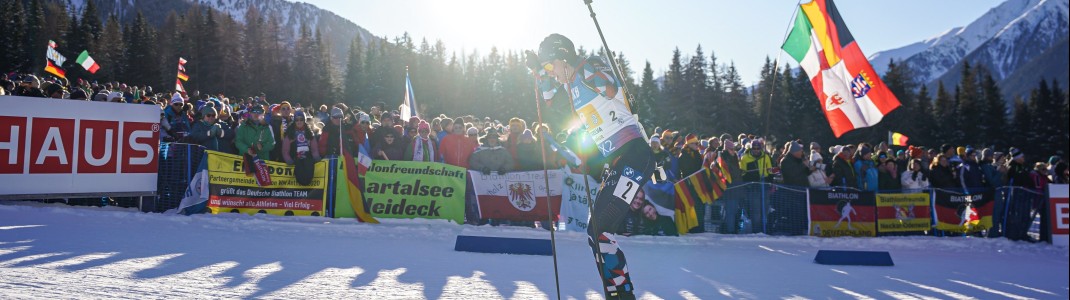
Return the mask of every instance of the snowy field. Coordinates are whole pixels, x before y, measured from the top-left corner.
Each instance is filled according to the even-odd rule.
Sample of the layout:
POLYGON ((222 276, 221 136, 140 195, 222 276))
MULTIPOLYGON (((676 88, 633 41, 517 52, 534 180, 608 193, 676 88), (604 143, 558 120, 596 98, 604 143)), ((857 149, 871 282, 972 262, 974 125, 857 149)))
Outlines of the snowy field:
MULTIPOLYGON (((180 299, 231 298, 300 299, 527 299, 556 298, 551 257, 465 253, 452 251, 457 233, 549 238, 548 232, 539 229, 460 226, 434 221, 387 220, 386 224, 372 225, 324 218, 222 215, 181 216, 143 213, 125 209, 74 207, 23 202, 0 202, 0 299, 176 298, 180 299)), ((782 299, 1068 299, 1069 263, 1066 249, 997 239, 912 237, 908 238, 848 238, 824 239, 805 237, 735 236, 704 234, 681 237, 620 237, 638 293, 642 299, 709 299, 713 298, 782 299), (822 266, 811 262, 817 250, 889 250, 897 266, 891 267, 822 266)), ((600 288, 585 237, 576 233, 557 234, 562 299, 600 299, 600 288)))

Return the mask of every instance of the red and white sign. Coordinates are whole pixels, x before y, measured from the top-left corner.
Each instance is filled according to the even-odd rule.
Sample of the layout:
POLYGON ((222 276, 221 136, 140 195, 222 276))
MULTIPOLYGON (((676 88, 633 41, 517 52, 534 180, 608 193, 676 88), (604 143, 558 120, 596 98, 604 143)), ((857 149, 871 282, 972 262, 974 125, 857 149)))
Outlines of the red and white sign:
POLYGON ((1066 184, 1051 184, 1049 187, 1049 214, 1051 238, 1052 243, 1059 246, 1066 247, 1070 246, 1068 245, 1070 234, 1070 204, 1068 200, 1070 197, 1070 185, 1066 184))
POLYGON ((156 190, 159 138, 159 106, 149 105, 63 100, 23 97, 1 96, 0 101, 0 162, 0 197, 8 198, 35 195, 48 195, 52 196, 98 194, 153 194, 156 190))

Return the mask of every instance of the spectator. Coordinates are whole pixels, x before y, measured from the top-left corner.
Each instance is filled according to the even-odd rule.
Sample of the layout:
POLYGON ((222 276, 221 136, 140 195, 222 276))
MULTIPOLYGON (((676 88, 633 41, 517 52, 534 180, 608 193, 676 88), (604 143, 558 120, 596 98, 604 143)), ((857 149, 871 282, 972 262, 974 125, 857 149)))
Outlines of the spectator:
POLYGON ((217 119, 217 112, 214 106, 207 105, 201 109, 202 119, 194 124, 190 132, 189 136, 193 143, 203 146, 207 150, 229 153, 227 147, 227 143, 233 143, 233 133, 229 127, 222 124, 217 119))
POLYGON ((878 190, 896 193, 903 188, 898 170, 898 165, 896 161, 890 158, 882 161, 881 163, 880 172, 878 175, 878 190))
POLYGON ((320 159, 318 144, 317 132, 307 122, 314 119, 311 115, 306 115, 304 111, 299 111, 294 114, 292 125, 287 127, 287 131, 283 135, 282 153, 283 159, 287 164, 294 165, 303 160, 315 162, 320 159))
POLYGON ((871 150, 868 145, 863 144, 859 146, 859 152, 855 159, 854 165, 855 173, 858 177, 858 188, 867 191, 875 191, 879 188, 878 177, 878 170, 876 167, 871 150))
POLYGON ((747 151, 741 158, 739 163, 742 173, 742 180, 746 182, 767 182, 772 164, 770 156, 763 151, 763 143, 759 140, 752 140, 746 147, 747 151))
POLYGON ((448 118, 443 118, 440 122, 440 131, 436 132, 436 138, 440 143, 444 141, 445 137, 452 133, 453 133, 453 129, 455 120, 448 118))
POLYGON ((40 84, 37 78, 33 75, 27 75, 23 77, 21 85, 14 90, 14 95, 17 96, 34 97, 45 98, 46 97, 43 91, 39 88, 40 84))
POLYGON ((727 171, 729 177, 733 179, 733 181, 741 180, 742 173, 740 166, 738 157, 739 157, 735 142, 730 139, 722 139, 722 149, 718 156, 718 166, 727 171))
POLYGON ((316 114, 316 118, 320 121, 319 122, 326 124, 329 123, 330 119, 330 114, 328 109, 326 105, 320 105, 316 114))
POLYGON ((818 188, 824 188, 829 187, 833 180, 833 177, 827 176, 826 173, 826 164, 823 163, 823 158, 821 154, 811 149, 810 158, 810 167, 811 171, 808 177, 809 182, 811 187, 818 188))
POLYGON ((517 153, 519 141, 519 137, 527 127, 526 123, 524 120, 517 118, 511 118, 508 123, 508 134, 506 140, 506 147, 511 155, 514 163, 514 170, 520 166, 519 161, 518 153, 517 153))
POLYGON ((847 145, 839 148, 833 161, 830 176, 833 180, 832 186, 852 188, 858 188, 858 182, 853 162, 854 146, 852 145, 847 145))
POLYGON ((948 158, 945 154, 938 154, 934 159, 930 167, 930 178, 931 186, 935 188, 946 189, 956 189, 962 186, 955 180, 955 175, 948 158))
POLYGON ((789 142, 787 149, 787 154, 781 159, 780 163, 781 173, 783 177, 783 183, 788 186, 801 187, 809 186, 809 176, 813 167, 808 166, 804 158, 803 146, 796 142, 789 142))
POLYGON ((265 121, 264 116, 265 112, 263 106, 254 105, 250 112, 250 118, 243 123, 237 130, 235 143, 239 153, 247 154, 258 157, 266 161, 271 159, 271 151, 276 147, 276 142, 271 133, 271 126, 265 121))
POLYGON ((345 153, 355 154, 357 149, 353 148, 356 144, 351 135, 352 131, 346 129, 352 127, 353 120, 345 113, 344 109, 337 107, 332 107, 329 122, 325 124, 319 137, 318 146, 321 157, 341 156, 344 149, 345 153))
POLYGON ((401 139, 397 137, 398 135, 394 129, 391 128, 383 130, 382 136, 383 142, 376 146, 373 146, 374 159, 393 160, 403 160, 405 148, 401 143, 401 139))
MULTIPOLYGON (((688 134, 684 140, 684 146, 679 155, 678 158, 679 173, 677 174, 677 178, 682 179, 686 178, 692 174, 702 169, 703 158, 700 152, 699 141, 698 137, 694 134, 688 134)), ((695 208, 698 210, 699 206, 695 208)))
POLYGON ((985 187, 984 180, 984 175, 980 165, 978 163, 975 149, 971 148, 967 148, 962 157, 963 161, 959 166, 957 172, 960 185, 965 193, 969 193, 979 191, 985 187))
POLYGON ((170 106, 164 110, 165 117, 170 125, 172 131, 168 133, 177 140, 181 140, 187 136, 191 128, 191 120, 188 115, 189 114, 183 98, 177 91, 171 98, 170 106))
MULTIPOLYGON (((543 153, 542 153, 536 138, 530 129, 525 129, 519 136, 519 140, 517 146, 517 153, 519 160, 520 167, 518 170, 526 171, 535 170, 542 170, 544 165, 543 163, 543 153)), ((547 160, 552 160, 552 157, 547 157, 547 160)), ((553 153, 547 153, 548 156, 553 153)))
POLYGON ((1006 157, 1001 152, 998 156, 991 148, 986 148, 981 151, 981 158, 980 167, 984 177, 984 181, 989 188, 997 188, 1005 185, 1003 178, 1005 173, 1007 172, 1006 157))
POLYGON ((495 171, 499 174, 504 174, 512 170, 513 162, 508 150, 501 146, 498 131, 491 129, 486 129, 483 137, 480 138, 480 145, 470 157, 470 161, 471 169, 479 171, 483 174, 489 174, 495 171))
POLYGON ((417 124, 417 134, 413 136, 409 144, 405 149, 404 160, 428 162, 437 162, 442 161, 440 157, 441 153, 437 148, 437 142, 430 136, 432 131, 429 123, 425 121, 421 120, 417 124))
POLYGON ((1061 161, 1056 163, 1056 165, 1053 169, 1053 173, 1049 174, 1051 183, 1056 184, 1068 184, 1068 165, 1066 161, 1061 161))
POLYGON ((922 168, 922 162, 919 158, 914 158, 909 161, 908 167, 909 169, 904 171, 901 175, 901 187, 908 193, 917 193, 929 188, 930 184, 929 183, 928 176, 922 168))
POLYGON ((474 127, 466 130, 463 124, 463 119, 457 118, 452 129, 452 133, 443 138, 440 149, 445 163, 465 168, 469 168, 469 158, 479 144, 476 138, 470 138, 465 135, 471 131, 471 135, 478 135, 478 131, 474 127))

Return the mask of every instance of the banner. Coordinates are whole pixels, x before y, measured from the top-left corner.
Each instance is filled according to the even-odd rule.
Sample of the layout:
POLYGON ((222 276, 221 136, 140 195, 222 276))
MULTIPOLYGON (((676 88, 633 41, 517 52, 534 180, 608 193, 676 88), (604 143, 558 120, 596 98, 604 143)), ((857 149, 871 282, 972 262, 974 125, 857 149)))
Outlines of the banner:
POLYGON ((243 166, 243 157, 214 151, 205 151, 208 160, 209 196, 208 209, 212 214, 227 213, 243 213, 250 214, 263 213, 275 215, 323 216, 326 203, 328 161, 316 162, 311 184, 306 186, 298 184, 294 175, 293 166, 271 161, 266 162, 268 171, 272 179, 272 185, 263 187, 259 186, 254 177, 246 175, 243 166))
POLYGON ((876 235, 875 225, 877 220, 876 213, 876 201, 874 192, 817 190, 811 188, 808 192, 808 202, 810 218, 810 235, 824 237, 850 236, 857 237, 871 237, 876 235))
POLYGON ((1053 244, 1058 246, 1067 247, 1070 235, 1070 185, 1064 184, 1050 184, 1048 189, 1049 191, 1049 223, 1051 227, 1049 231, 1052 236, 1050 240, 1053 244))
POLYGON ((930 201, 929 193, 913 193, 911 194, 877 194, 876 197, 878 231, 882 233, 889 232, 918 232, 931 230, 930 201))
POLYGON ((675 218, 676 213, 674 207, 676 203, 674 184, 666 181, 655 183, 646 183, 635 196, 629 207, 630 211, 616 233, 623 235, 643 235, 676 236, 687 232, 679 232, 675 218))
POLYGON ((445 219, 464 224, 464 196, 466 188, 466 176, 464 168, 439 163, 381 160, 374 161, 365 178, 364 189, 364 205, 375 218, 408 218, 445 219))
POLYGON ((597 194, 598 188, 598 183, 592 177, 581 174, 574 174, 569 172, 564 174, 562 197, 562 203, 559 223, 564 230, 580 232, 586 232, 590 214, 588 203, 597 194), (584 180, 585 176, 587 180, 586 183, 591 185, 589 191, 585 193, 586 185, 584 180))
POLYGON ((125 196, 155 195, 157 185, 160 108, 155 106, 8 96, 0 96, 0 150, 0 198, 16 198, 27 199, 47 197, 71 197, 96 195, 125 196))
POLYGON ((933 203, 934 218, 936 219, 936 229, 952 232, 969 233, 983 231, 992 227, 992 218, 994 203, 994 195, 992 191, 970 194, 964 194, 937 189, 933 203))
POLYGON ((479 218, 516 221, 546 221, 548 217, 548 209, 552 209, 551 214, 556 216, 560 209, 562 200, 564 170, 548 170, 549 194, 547 194, 547 181, 543 171, 514 172, 501 175, 495 173, 485 175, 477 171, 469 171, 476 196, 479 218))

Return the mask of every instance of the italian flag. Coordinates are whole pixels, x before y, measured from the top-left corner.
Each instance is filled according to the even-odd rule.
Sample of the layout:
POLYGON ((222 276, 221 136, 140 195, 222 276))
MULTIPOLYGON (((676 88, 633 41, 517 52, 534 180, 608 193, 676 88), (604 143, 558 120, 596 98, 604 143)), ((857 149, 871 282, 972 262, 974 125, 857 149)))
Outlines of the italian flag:
POLYGON ((800 5, 792 28, 782 47, 784 51, 796 60, 807 74, 822 105, 825 114, 836 137, 854 129, 872 126, 880 122, 883 117, 898 107, 900 103, 883 82, 863 54, 841 17, 832 0, 814 0, 800 5))
POLYGON ((76 62, 79 64, 90 73, 94 74, 98 71, 100 67, 91 56, 89 56, 88 52, 89 51, 85 50, 77 57, 76 62))

